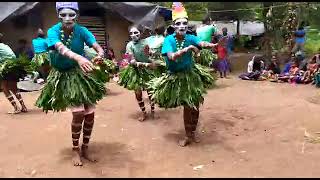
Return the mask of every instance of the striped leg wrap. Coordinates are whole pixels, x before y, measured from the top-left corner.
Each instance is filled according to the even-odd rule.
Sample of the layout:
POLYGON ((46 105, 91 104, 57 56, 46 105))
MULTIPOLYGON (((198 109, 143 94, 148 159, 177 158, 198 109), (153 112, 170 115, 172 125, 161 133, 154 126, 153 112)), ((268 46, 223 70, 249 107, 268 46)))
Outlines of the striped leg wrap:
POLYGON ((71 126, 72 137, 73 145, 73 149, 78 149, 79 147, 79 141, 81 133, 82 128, 82 124, 84 116, 83 112, 76 112, 78 113, 73 113, 73 118, 71 126))
POLYGON ((139 106, 142 112, 145 113, 145 109, 146 111, 145 107, 144 102, 143 100, 139 101, 138 102, 139 106))
POLYGON ((15 107, 17 106, 13 96, 11 95, 9 96, 7 96, 8 101, 15 107))
POLYGON ((83 146, 88 146, 89 140, 90 142, 91 134, 93 129, 94 123, 94 113, 89 114, 85 115, 85 118, 83 126, 83 146))
POLYGON ((148 96, 150 101, 151 111, 154 111, 155 107, 155 106, 154 102, 152 98, 152 94, 148 91, 147 92, 148 96))
POLYGON ((24 106, 24 103, 21 95, 20 92, 17 92, 15 95, 22 106, 23 104, 24 106))

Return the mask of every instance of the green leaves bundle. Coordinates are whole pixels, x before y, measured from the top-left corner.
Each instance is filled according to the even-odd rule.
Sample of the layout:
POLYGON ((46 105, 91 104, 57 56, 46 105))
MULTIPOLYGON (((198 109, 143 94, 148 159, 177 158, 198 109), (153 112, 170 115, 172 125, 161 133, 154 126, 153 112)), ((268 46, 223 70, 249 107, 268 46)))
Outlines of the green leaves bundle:
POLYGON ((92 74, 85 75, 80 68, 75 68, 71 70, 66 72, 60 72, 54 69, 52 69, 47 79, 47 82, 41 93, 41 94, 36 102, 36 106, 43 109, 43 111, 48 112, 50 109, 57 112, 66 110, 67 107, 74 106, 78 106, 84 104, 95 104, 105 96, 106 90, 103 82, 91 75, 92 74))
POLYGON ((15 74, 18 78, 22 78, 26 76, 27 74, 32 72, 32 69, 30 61, 26 56, 20 56, 19 58, 13 59, 9 59, 0 64, 0 79, 4 78, 4 77, 10 73, 11 73, 15 74))
POLYGON ((208 89, 213 88, 215 84, 214 84, 217 79, 217 76, 215 74, 211 73, 209 68, 206 67, 199 64, 195 63, 194 68, 195 72, 199 75, 204 85, 204 87, 208 89))
POLYGON ((112 61, 107 59, 103 59, 105 60, 101 63, 93 65, 95 66, 95 67, 94 71, 91 73, 93 77, 104 83, 109 82, 110 80, 110 74, 111 74, 115 73, 116 69, 116 67, 112 61))
POLYGON ((217 55, 212 52, 211 49, 204 49, 200 50, 200 57, 195 57, 196 60, 197 58, 197 62, 202 65, 205 66, 209 67, 208 66, 214 61, 217 60, 217 55))
POLYGON ((146 88, 146 84, 150 79, 154 77, 152 70, 145 68, 139 68, 132 65, 130 65, 120 71, 118 84, 129 90, 138 90, 141 88, 146 88))
POLYGON ((203 102, 203 96, 206 92, 200 77, 193 69, 191 71, 175 73, 176 74, 166 74, 161 77, 152 79, 148 84, 148 88, 152 94, 152 99, 153 97, 155 103, 159 105, 159 107, 166 108, 175 108, 179 106, 186 105, 186 106, 195 107, 199 104, 203 102))
POLYGON ((40 67, 45 64, 49 64, 50 60, 49 62, 49 56, 48 52, 44 52, 44 53, 35 54, 35 55, 32 60, 31 63, 32 69, 35 71, 37 71, 39 67, 40 67))

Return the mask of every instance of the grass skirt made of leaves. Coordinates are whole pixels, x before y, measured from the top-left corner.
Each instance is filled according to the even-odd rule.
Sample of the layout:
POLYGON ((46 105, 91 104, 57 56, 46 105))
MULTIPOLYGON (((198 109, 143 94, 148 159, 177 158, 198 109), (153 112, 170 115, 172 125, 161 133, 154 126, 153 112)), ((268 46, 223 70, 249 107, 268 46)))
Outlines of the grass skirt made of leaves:
POLYGON ((128 65, 128 66, 120 71, 118 84, 129 90, 134 90, 134 91, 138 90, 142 90, 146 89, 147 85, 145 84, 148 82, 153 78, 155 77, 153 70, 145 68, 146 67, 139 67, 139 68, 132 65, 128 65))
POLYGON ((0 80, 9 80, 16 81, 18 82, 20 78, 24 78, 27 74, 32 72, 32 69, 30 61, 26 56, 20 56, 19 58, 9 59, 6 60, 1 63, 0 64, 0 80))
POLYGON ((204 99, 203 96, 206 92, 203 82, 200 75, 196 71, 193 67, 192 70, 182 72, 174 73, 167 73, 160 77, 152 79, 148 84, 148 88, 152 94, 152 97, 155 103, 159 105, 159 107, 164 108, 175 108, 180 106, 184 106, 195 107, 203 102, 204 99))
POLYGON ((166 73, 167 70, 165 60, 161 55, 157 55, 159 56, 154 56, 152 57, 152 61, 156 62, 158 64, 156 68, 156 69, 153 70, 153 72, 155 76, 155 77, 159 77, 162 76, 163 73, 166 73))
POLYGON ((36 102, 36 106, 43 109, 43 111, 47 112, 50 110, 57 112, 66 110, 66 108, 73 106, 78 106, 83 104, 94 105, 105 96, 106 92, 103 81, 95 75, 96 70, 92 73, 85 75, 80 68, 77 67, 65 72, 61 72, 55 69, 52 69, 47 79, 47 82, 42 91, 39 97, 36 102))
POLYGON ((195 63, 194 67, 194 71, 199 75, 202 81, 204 86, 206 89, 210 89, 214 87, 215 87, 215 83, 217 79, 217 78, 216 74, 211 71, 210 70, 209 68, 199 64, 195 63))
POLYGON ((193 56, 197 59, 197 63, 198 63, 204 66, 209 67, 213 62, 217 60, 217 55, 213 53, 211 49, 204 49, 200 50, 200 55, 199 57, 195 57, 196 55, 194 54, 193 56))
POLYGON ((31 62, 33 70, 35 71, 39 69, 41 66, 50 64, 49 56, 48 52, 42 52, 44 53, 39 53, 35 54, 31 62))

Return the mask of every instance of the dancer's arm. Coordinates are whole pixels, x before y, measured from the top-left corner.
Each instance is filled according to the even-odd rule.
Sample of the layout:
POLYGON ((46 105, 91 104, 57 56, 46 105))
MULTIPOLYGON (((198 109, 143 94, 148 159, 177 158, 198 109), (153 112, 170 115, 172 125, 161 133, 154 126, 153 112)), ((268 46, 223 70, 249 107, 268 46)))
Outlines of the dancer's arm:
POLYGON ((57 42, 54 47, 58 52, 60 54, 67 57, 72 60, 76 61, 79 65, 81 69, 85 72, 89 72, 93 70, 93 64, 85 58, 82 56, 76 53, 75 53, 68 48, 62 43, 61 42, 57 42))
POLYGON ((202 48, 212 48, 218 45, 218 44, 209 43, 204 41, 200 42, 198 45, 202 48))
POLYGON ((99 57, 104 58, 104 51, 102 47, 96 42, 92 45, 92 46, 95 51, 97 52, 99 57))

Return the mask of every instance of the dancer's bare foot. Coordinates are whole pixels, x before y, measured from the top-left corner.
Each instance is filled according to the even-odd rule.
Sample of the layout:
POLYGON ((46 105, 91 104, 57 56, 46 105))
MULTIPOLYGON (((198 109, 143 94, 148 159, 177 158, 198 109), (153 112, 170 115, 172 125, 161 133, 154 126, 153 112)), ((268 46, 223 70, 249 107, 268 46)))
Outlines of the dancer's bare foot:
POLYGON ((91 162, 97 162, 98 161, 96 157, 92 156, 88 151, 88 146, 84 145, 82 145, 81 152, 81 156, 91 162))
POLYGON ((76 166, 82 166, 83 164, 81 160, 80 151, 80 149, 78 148, 72 150, 72 154, 73 158, 72 156, 72 161, 75 167, 76 166))
POLYGON ((180 145, 178 146, 184 147, 191 143, 191 139, 187 137, 182 138, 184 139, 179 140, 178 144, 180 145))
POLYGON ((11 111, 7 113, 9 114, 19 114, 21 112, 18 107, 14 107, 14 111, 11 111))
POLYGON ((28 110, 26 106, 24 105, 23 104, 21 111, 21 112, 25 113, 29 111, 28 110))
POLYGON ((198 143, 202 142, 201 141, 199 135, 196 133, 194 133, 192 137, 193 142, 198 143))
POLYGON ((144 114, 143 112, 140 118, 139 116, 139 121, 142 122, 146 120, 147 116, 147 115, 144 111, 144 114))

